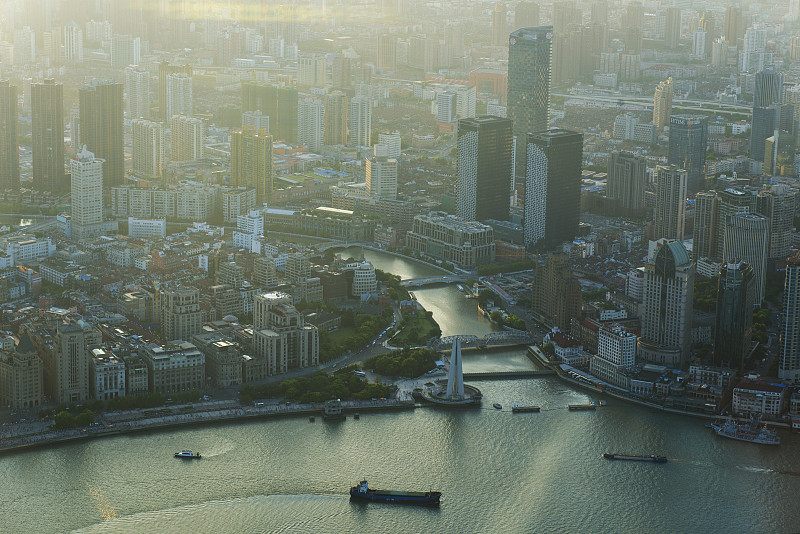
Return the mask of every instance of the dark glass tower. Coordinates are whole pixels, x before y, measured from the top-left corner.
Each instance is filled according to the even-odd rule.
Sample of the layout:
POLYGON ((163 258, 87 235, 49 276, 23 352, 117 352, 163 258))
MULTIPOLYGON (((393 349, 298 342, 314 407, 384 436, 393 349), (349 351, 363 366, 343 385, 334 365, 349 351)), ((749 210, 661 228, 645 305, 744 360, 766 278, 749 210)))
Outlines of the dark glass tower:
POLYGON ((607 196, 618 201, 618 208, 627 213, 634 213, 644 209, 644 194, 646 186, 646 158, 627 152, 615 152, 611 154, 608 166, 607 196))
POLYGON ((550 249, 575 238, 578 232, 580 209, 580 195, 583 137, 581 133, 560 129, 552 129, 544 132, 527 134, 527 166, 524 220, 524 241, 526 245, 546 249, 550 249))
POLYGON ((17 88, 7 80, 0 80, 0 189, 11 189, 15 190, 19 188, 19 153, 17 120, 18 122, 18 103, 17 88))
POLYGON ((101 81, 95 80, 89 84, 82 86, 79 92, 79 102, 81 141, 96 158, 104 160, 103 171, 103 182, 105 188, 124 184, 123 119, 124 110, 123 101, 123 85, 112 81, 101 81))
POLYGON ((708 129, 707 117, 694 115, 672 115, 670 119, 670 125, 668 155, 668 165, 675 165, 688 172, 688 188, 692 193, 701 189, 705 174, 706 153, 708 129))
POLYGON ((508 220, 511 188, 512 156, 512 122, 508 119, 491 116, 463 119, 458 122, 458 166, 456 194, 456 215, 467 220, 484 221, 488 219, 508 220))
POLYGON ((251 111, 260 111, 265 115, 269 116, 270 133, 276 139, 281 139, 291 143, 296 143, 297 139, 298 104, 298 94, 296 88, 280 87, 271 84, 255 82, 242 83, 242 112, 251 111))
POLYGON ((532 132, 541 132, 547 129, 549 124, 549 115, 553 30, 551 26, 519 29, 510 34, 509 45, 507 116, 513 123, 513 133, 517 140, 515 171, 518 176, 526 176, 526 135, 532 132))
POLYGON ((34 186, 37 190, 58 192, 62 193, 70 190, 70 184, 65 180, 64 163, 64 142, 63 85, 51 79, 46 79, 41 83, 36 83, 31 85, 33 175, 34 186))
POLYGON ((751 132, 751 156, 754 160, 763 162, 765 158, 765 140, 774 135, 774 131, 780 127, 782 110, 781 106, 784 76, 782 72, 776 70, 774 66, 768 66, 755 75, 754 84, 753 116, 751 132))
POLYGON ((735 261, 728 263, 724 263, 720 269, 717 298, 714 352, 714 365, 720 365, 727 362, 732 369, 741 368, 750 347, 752 331, 752 318, 755 294, 755 286, 753 268, 745 261, 735 261))

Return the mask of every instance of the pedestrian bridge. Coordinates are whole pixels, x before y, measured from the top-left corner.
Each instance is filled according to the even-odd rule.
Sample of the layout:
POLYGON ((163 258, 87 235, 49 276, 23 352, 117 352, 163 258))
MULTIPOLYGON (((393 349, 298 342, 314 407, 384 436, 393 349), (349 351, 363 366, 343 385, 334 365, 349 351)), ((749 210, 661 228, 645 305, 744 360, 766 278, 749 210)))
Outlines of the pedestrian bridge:
POLYGON ((440 275, 436 276, 431 276, 407 279, 401 281, 401 286, 408 288, 419 287, 432 284, 437 284, 441 283, 445 284, 458 283, 463 283, 467 281, 468 277, 465 275, 440 275))
POLYGON ((433 340, 430 345, 433 350, 441 351, 451 349, 456 339, 460 339, 462 349, 519 345, 529 345, 535 343, 534 338, 526 332, 512 331, 502 331, 498 332, 491 332, 482 337, 471 335, 457 335, 444 337, 433 340))

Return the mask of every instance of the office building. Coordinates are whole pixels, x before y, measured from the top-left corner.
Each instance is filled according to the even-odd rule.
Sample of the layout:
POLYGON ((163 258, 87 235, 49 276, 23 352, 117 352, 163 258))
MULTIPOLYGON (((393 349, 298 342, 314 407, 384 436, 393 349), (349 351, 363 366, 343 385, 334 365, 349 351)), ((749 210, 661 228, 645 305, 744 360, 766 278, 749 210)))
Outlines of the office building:
POLYGON ((691 338, 693 295, 695 272, 695 267, 682 243, 678 241, 660 240, 648 259, 646 267, 643 300, 642 330, 638 348, 640 358, 644 361, 676 368, 684 368, 688 360, 691 338))
POLYGON ((666 48, 671 49, 677 49, 681 36, 681 7, 667 7, 665 15, 664 40, 666 48))
POLYGON ((548 249, 553 248, 574 239, 578 232, 580 209, 580 198, 583 134, 561 129, 553 129, 540 133, 531 133, 527 135, 527 169, 523 229, 525 245, 548 249))
POLYGON ((624 210, 630 214, 644 209, 644 194, 646 186, 646 159, 627 152, 613 152, 610 157, 608 167, 606 196, 610 198, 617 200, 619 209, 624 210))
POLYGON ((202 313, 200 309, 200 291, 191 287, 180 286, 182 287, 171 287, 159 288, 157 296, 162 337, 167 340, 188 340, 193 335, 200 332, 202 325, 202 313))
POLYGON ((626 387, 627 380, 623 372, 634 367, 637 341, 636 335, 617 325, 604 325, 599 328, 597 346, 597 355, 590 360, 590 373, 605 381, 620 387, 626 387))
POLYGON ((692 192, 700 190, 705 180, 705 166, 707 145, 708 123, 706 116, 686 115, 672 115, 670 119, 670 124, 668 154, 668 164, 686 170, 688 174, 688 190, 692 192))
POLYGON ((451 133, 456 131, 457 127, 457 94, 453 91, 444 91, 437 94, 436 98, 437 112, 437 125, 440 133, 451 133))
POLYGON ((74 321, 70 320, 67 324, 58 325, 56 330, 52 347, 52 355, 45 356, 45 385, 48 395, 52 401, 69 404, 84 402, 90 398, 89 350, 99 345, 103 339, 99 330, 82 320, 74 321), (50 367, 49 363, 55 364, 50 367))
POLYGON ((753 213, 736 213, 725 220, 724 249, 722 258, 723 262, 745 261, 752 267, 754 279, 754 301, 756 305, 760 305, 764 298, 767 264, 767 258, 769 227, 768 220, 763 216, 753 213))
POLYGON ((723 34, 728 42, 735 44, 744 38, 746 28, 743 14, 739 5, 731 5, 726 8, 724 20, 724 30, 723 34))
POLYGON ((754 160, 763 162, 765 158, 765 143, 781 125, 782 103, 784 79, 784 75, 773 66, 767 66, 754 76, 753 109, 750 148, 751 156, 754 160))
POLYGON ((19 337, 19 343, 15 346, 5 348, 0 351, 0 404, 16 411, 33 408, 40 408, 44 402, 43 372, 42 363, 36 350, 27 332, 22 332, 19 337))
POLYGON ((107 188, 124 183, 123 119, 123 85, 112 81, 105 81, 95 80, 79 89, 81 142, 98 158, 104 160, 103 172, 104 184, 107 188))
POLYGON ((354 147, 371 145, 372 105, 372 100, 362 97, 351 98, 349 109, 349 145, 354 147))
POLYGON ((40 83, 31 84, 32 116, 32 135, 33 169, 34 187, 39 190, 63 193, 70 190, 65 179, 63 94, 63 86, 51 79, 47 79, 40 83))
POLYGON ((334 91, 324 96, 325 111, 324 132, 324 145, 345 145, 347 142, 347 131, 349 119, 349 105, 347 96, 342 91, 334 91))
POLYGON ((754 211, 754 206, 755 196, 744 190, 731 187, 717 192, 718 200, 716 252, 715 257, 721 260, 724 255, 725 232, 727 227, 726 224, 731 217, 738 213, 750 212, 754 211))
POLYGON ((660 82, 656 87, 654 97, 653 123, 657 126, 659 130, 663 130, 666 126, 670 124, 670 118, 672 113, 673 85, 671 77, 664 81, 660 82))
POLYGON ((485 221, 489 219, 504 221, 509 219, 509 210, 511 190, 513 157, 512 146, 512 120, 490 116, 484 116, 479 118, 463 119, 458 122, 458 153, 456 195, 456 215, 466 220, 474 220, 485 221))
POLYGON ((172 117, 176 115, 182 115, 191 116, 193 112, 192 76, 185 73, 175 73, 167 75, 166 90, 166 109, 167 117, 172 117))
POLYGON ((393 158, 374 156, 365 160, 366 172, 366 186, 370 194, 374 197, 395 200, 397 197, 398 161, 393 158))
POLYGON ((150 114, 151 101, 150 96, 150 77, 148 72, 144 68, 134 65, 125 68, 125 114, 128 119, 149 118, 150 114))
POLYGON ((800 251, 787 262, 784 287, 783 310, 782 319, 780 323, 780 350, 778 370, 778 377, 790 383, 800 383, 800 251))
POLYGON ((125 362, 119 357, 112 352, 101 348, 94 348, 89 351, 90 365, 90 383, 91 393, 93 398, 101 401, 107 401, 119 397, 126 396, 125 369, 125 362))
POLYGON ((134 119, 131 124, 132 134, 132 171, 137 177, 146 178, 161 178, 163 165, 165 160, 165 140, 164 129, 161 124, 142 119, 134 119))
POLYGON ((385 71, 393 72, 396 70, 397 60, 397 37, 390 34, 378 35, 377 46, 377 56, 376 67, 385 71))
POLYGON ((322 100, 314 98, 305 98, 298 104, 298 144, 307 145, 310 151, 319 153, 324 143, 325 123, 325 106, 322 100))
POLYGON ((100 235, 103 229, 103 192, 104 180, 103 167, 105 162, 101 159, 97 158, 84 146, 70 162, 71 172, 71 208, 72 238, 77 239, 84 239, 100 235))
POLYGON ((255 356, 266 360, 267 372, 269 376, 281 374, 293 369, 301 369, 319 364, 319 333, 315 326, 305 324, 305 318, 294 307, 290 296, 282 293, 264 293, 255 296, 253 313, 254 345, 255 356))
POLYGON ((548 326, 557 327, 564 332, 568 331, 572 319, 581 317, 582 301, 582 294, 579 280, 572 272, 569 267, 569 256, 561 251, 548 254, 543 265, 537 270, 532 289, 531 305, 534 316, 548 326))
POLYGON ((508 87, 507 98, 507 117, 512 120, 513 134, 516 138, 515 173, 519 176, 526 176, 526 164, 527 134, 546 131, 549 125, 549 116, 553 26, 522 28, 511 33, 509 39, 508 87))
POLYGON ((719 199, 715 191, 699 192, 695 198, 695 215, 693 231, 693 248, 692 253, 695 261, 705 258, 713 258, 718 257, 717 242, 719 231, 718 227, 719 219, 719 199))
POLYGON ((20 181, 19 168, 18 114, 18 103, 17 88, 7 80, 0 80, 0 188, 18 190, 20 181))
POLYGON ((657 185, 656 204, 654 214, 654 234, 656 239, 682 240, 684 236, 685 216, 685 206, 687 195, 687 172, 675 166, 658 166, 656 176, 657 185))
POLYGON ((282 87, 261 82, 244 82, 242 86, 242 112, 259 110, 270 118, 270 131, 276 140, 282 140, 293 144, 297 142, 298 112, 298 93, 296 88, 282 87))
POLYGON ((173 116, 170 120, 171 161, 192 161, 200 159, 204 156, 205 131, 205 124, 201 119, 184 116, 173 116))
POLYGON ((231 133, 231 184, 238 187, 245 187, 255 189, 258 205, 267 202, 273 187, 273 138, 264 131, 258 131, 249 127, 231 133))
POLYGON ((716 322, 714 332, 714 365, 719 366, 727 365, 733 369, 742 369, 745 359, 749 354, 752 342, 752 320, 755 297, 755 281, 752 267, 746 261, 736 260, 723 263, 719 275, 716 308, 716 322))
POLYGON ((164 395, 174 393, 198 390, 206 386, 205 356, 192 343, 182 340, 185 338, 176 338, 162 346, 152 343, 146 345, 140 354, 148 369, 149 391, 164 395))
POLYGON ((506 5, 502 2, 497 2, 494 6, 491 22, 491 42, 492 46, 506 46, 508 37, 506 5))
POLYGON ((512 31, 513 31, 523 28, 530 28, 539 26, 540 22, 540 9, 537 3, 530 1, 522 1, 515 6, 514 13, 514 21, 512 31))
POLYGON ((407 233, 407 246, 416 252, 431 259, 449 262, 463 269, 473 269, 481 264, 495 261, 495 248, 494 235, 492 227, 475 221, 465 221, 455 216, 440 212, 431 212, 424 215, 418 215, 414 217, 412 229, 407 233))
POLYGON ((755 211, 765 216, 769 222, 769 245, 767 255, 768 260, 781 262, 789 257, 792 246, 792 236, 794 232, 794 214, 798 199, 798 191, 790 188, 784 184, 775 184, 766 186, 757 194, 755 211))

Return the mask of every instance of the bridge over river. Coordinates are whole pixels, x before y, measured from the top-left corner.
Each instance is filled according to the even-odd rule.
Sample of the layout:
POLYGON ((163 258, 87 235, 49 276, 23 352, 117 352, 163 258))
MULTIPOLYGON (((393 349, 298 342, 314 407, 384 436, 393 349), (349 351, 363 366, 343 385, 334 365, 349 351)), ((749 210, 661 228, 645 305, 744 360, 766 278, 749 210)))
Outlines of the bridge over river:
POLYGON ((518 331, 502 331, 498 332, 491 332, 482 337, 474 335, 457 335, 444 337, 433 340, 429 345, 433 350, 441 351, 450 350, 456 339, 460 339, 462 349, 471 348, 495 347, 525 345, 529 345, 536 342, 534 338, 526 332, 518 331))

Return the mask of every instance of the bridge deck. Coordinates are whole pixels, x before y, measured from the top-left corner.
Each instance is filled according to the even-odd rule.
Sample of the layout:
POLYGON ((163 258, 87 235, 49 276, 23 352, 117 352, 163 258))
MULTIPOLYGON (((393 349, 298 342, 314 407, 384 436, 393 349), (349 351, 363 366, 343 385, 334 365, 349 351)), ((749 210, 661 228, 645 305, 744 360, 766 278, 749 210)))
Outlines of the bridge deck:
POLYGON ((524 378, 548 376, 555 375, 555 371, 547 369, 547 370, 514 371, 487 372, 467 373, 463 373, 464 380, 482 380, 503 379, 524 378))

